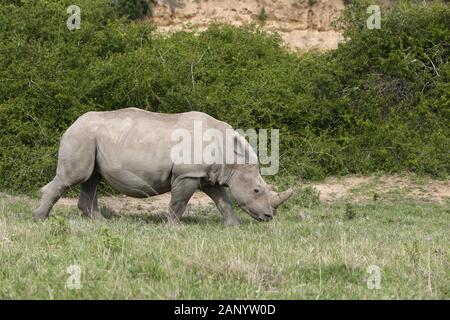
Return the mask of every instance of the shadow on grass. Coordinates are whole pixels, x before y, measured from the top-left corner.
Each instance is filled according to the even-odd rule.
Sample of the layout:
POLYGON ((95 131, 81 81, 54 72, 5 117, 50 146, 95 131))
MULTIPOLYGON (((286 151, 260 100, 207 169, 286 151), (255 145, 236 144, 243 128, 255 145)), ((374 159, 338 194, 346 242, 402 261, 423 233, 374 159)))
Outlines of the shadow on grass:
MULTIPOLYGON (((102 207, 101 210, 102 215, 107 219, 112 221, 117 220, 127 220, 133 222, 141 222, 151 224, 167 224, 166 212, 162 211, 152 213, 134 212, 117 212, 113 210, 106 207, 102 207)), ((212 210, 196 210, 193 212, 188 212, 183 215, 181 219, 181 224, 194 225, 223 225, 223 220, 219 213, 212 212, 212 210)))

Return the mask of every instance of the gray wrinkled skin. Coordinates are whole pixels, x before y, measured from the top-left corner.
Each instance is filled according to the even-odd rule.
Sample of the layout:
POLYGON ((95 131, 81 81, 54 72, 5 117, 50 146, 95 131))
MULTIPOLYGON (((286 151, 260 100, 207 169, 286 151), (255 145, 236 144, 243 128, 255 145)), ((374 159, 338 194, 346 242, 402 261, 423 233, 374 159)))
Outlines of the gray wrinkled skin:
MULTIPOLYGON (((192 131, 194 121, 202 121, 203 129, 214 128, 224 132, 232 127, 201 112, 190 112, 178 114, 163 114, 150 112, 134 108, 130 108, 107 112, 88 112, 77 119, 67 130, 61 140, 56 175, 52 181, 41 189, 41 204, 32 214, 36 220, 47 218, 52 207, 68 187, 81 184, 81 189, 78 206, 85 215, 92 218, 103 219, 99 211, 97 201, 97 187, 101 177, 114 188, 126 195, 139 198, 152 196, 171 191, 171 198, 169 206, 168 220, 175 223, 179 221, 191 196, 199 188, 213 200, 223 216, 226 225, 238 225, 239 221, 235 215, 230 201, 225 190, 227 186, 241 208, 258 221, 271 221, 277 207, 292 195, 292 189, 279 193, 273 191, 260 175, 258 165, 254 164, 199 164, 195 165, 175 164, 171 159, 171 134, 174 129, 181 128, 192 131)), ((235 140, 247 144, 239 135, 235 140)))

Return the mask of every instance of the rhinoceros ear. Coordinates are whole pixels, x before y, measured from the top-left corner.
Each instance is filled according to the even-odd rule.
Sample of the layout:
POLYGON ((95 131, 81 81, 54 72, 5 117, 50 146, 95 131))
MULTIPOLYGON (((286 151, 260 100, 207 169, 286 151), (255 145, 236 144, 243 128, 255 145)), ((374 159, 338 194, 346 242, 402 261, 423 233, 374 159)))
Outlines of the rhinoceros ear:
POLYGON ((256 154, 252 147, 245 138, 245 137, 241 135, 236 130, 233 142, 234 148, 234 153, 237 157, 236 160, 236 164, 256 164, 258 163, 258 159, 256 154))

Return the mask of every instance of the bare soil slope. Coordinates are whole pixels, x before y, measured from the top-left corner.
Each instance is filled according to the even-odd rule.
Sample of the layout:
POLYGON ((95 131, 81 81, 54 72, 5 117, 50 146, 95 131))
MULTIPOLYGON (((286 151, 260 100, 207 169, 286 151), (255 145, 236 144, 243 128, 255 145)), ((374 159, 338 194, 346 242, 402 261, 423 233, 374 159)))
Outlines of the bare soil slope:
POLYGON ((163 32, 169 32, 182 29, 203 30, 212 22, 224 23, 239 26, 252 23, 260 23, 266 31, 279 33, 287 45, 293 49, 307 50, 312 49, 327 50, 335 48, 342 37, 339 31, 334 27, 332 23, 344 7, 344 0, 156 0, 150 20, 163 32))

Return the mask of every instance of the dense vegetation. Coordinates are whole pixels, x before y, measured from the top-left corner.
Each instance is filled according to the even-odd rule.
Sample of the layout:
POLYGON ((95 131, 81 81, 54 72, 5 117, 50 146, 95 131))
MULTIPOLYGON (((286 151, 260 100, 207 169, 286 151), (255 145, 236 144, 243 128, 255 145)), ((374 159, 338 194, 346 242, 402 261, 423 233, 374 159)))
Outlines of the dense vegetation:
POLYGON ((144 17, 151 14, 151 6, 153 3, 148 0, 116 0, 112 2, 117 6, 116 9, 120 16, 124 16, 130 19, 136 19, 144 17))
POLYGON ((335 50, 327 53, 292 53, 284 48, 278 35, 268 35, 255 27, 238 28, 215 25, 198 35, 186 32, 176 33, 169 37, 156 34, 148 22, 127 20, 110 0, 78 0, 81 10, 81 29, 70 31, 66 28, 67 8, 73 2, 64 0, 17 0, 0 2, 0 189, 21 192, 30 192, 47 183, 54 174, 59 137, 78 116, 89 110, 108 110, 126 107, 138 107, 161 112, 204 111, 239 128, 281 128, 281 163, 284 172, 304 178, 320 178, 332 174, 412 171, 446 178, 450 171, 450 134, 448 125, 450 118, 450 8, 448 4, 436 3, 429 5, 403 3, 383 12, 381 30, 370 30, 365 27, 367 3, 353 0, 340 22, 345 30, 346 41, 335 50))

